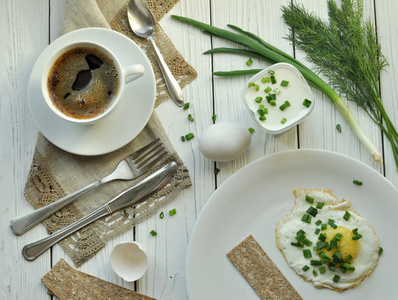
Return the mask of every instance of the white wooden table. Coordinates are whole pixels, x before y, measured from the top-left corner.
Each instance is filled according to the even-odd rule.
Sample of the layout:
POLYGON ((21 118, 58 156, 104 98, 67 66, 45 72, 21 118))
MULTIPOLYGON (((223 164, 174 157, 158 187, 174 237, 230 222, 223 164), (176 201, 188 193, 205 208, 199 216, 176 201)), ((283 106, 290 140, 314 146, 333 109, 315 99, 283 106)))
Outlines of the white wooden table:
MULTIPOLYGON (((364 112, 350 102, 350 108, 364 130, 384 156, 384 164, 380 166, 374 163, 330 101, 314 89, 317 103, 311 116, 299 126, 279 136, 267 135, 258 128, 247 112, 241 98, 241 87, 248 78, 213 78, 210 73, 215 70, 244 69, 247 57, 227 55, 201 55, 205 50, 229 44, 219 39, 214 39, 189 26, 183 25, 166 15, 161 23, 168 35, 186 59, 198 71, 198 78, 183 90, 186 101, 191 103, 190 113, 195 117, 195 122, 187 122, 187 112, 177 108, 171 100, 157 108, 157 112, 175 148, 187 166, 192 177, 193 186, 183 191, 164 211, 176 208, 177 216, 161 220, 155 216, 138 226, 133 235, 133 230, 113 240, 93 258, 81 267, 81 271, 160 299, 187 299, 185 264, 187 246, 196 220, 207 200, 217 187, 236 171, 248 163, 266 155, 289 149, 306 148, 325 149, 345 154, 366 164, 380 172, 398 188, 398 176, 389 145, 379 130, 364 112), (212 114, 217 114, 217 121, 233 121, 256 129, 249 150, 241 157, 231 162, 217 164, 204 158, 198 150, 198 137, 184 144, 179 138, 190 131, 197 137, 212 123, 212 114), (114 273, 109 264, 109 256, 113 246, 122 241, 134 239, 141 243, 147 251, 149 258, 149 267, 145 276, 135 284, 125 282, 114 273), (159 233, 155 238, 147 233, 153 229, 159 233), (339 122, 343 130, 341 134, 335 127, 339 122), (213 173, 216 166, 221 170, 217 176, 213 173)), ((0 17, 0 193, 0 299, 48 299, 47 290, 40 280, 61 257, 74 265, 58 244, 31 263, 23 259, 21 251, 24 245, 46 235, 45 227, 40 225, 20 237, 14 235, 9 226, 10 219, 33 210, 22 195, 33 154, 38 129, 31 115, 26 96, 29 75, 35 61, 48 44, 56 38, 64 2, 41 0, 1 0, 0 17)), ((283 37, 289 32, 281 17, 280 4, 288 4, 289 0, 198 0, 192 1, 182 0, 172 9, 171 14, 183 15, 225 28, 228 22, 257 33, 266 40, 290 54, 294 54, 292 45, 283 37)), ((376 20, 378 37, 384 53, 391 63, 381 75, 381 92, 383 101, 392 119, 397 123, 398 116, 396 79, 398 75, 398 20, 396 16, 398 4, 395 0, 365 1, 365 15, 376 20)), ((297 0, 321 16, 326 16, 326 1, 312 0, 297 0)), ((255 68, 268 65, 254 60, 255 68)), ((303 61, 303 53, 297 51, 296 56, 303 61)))

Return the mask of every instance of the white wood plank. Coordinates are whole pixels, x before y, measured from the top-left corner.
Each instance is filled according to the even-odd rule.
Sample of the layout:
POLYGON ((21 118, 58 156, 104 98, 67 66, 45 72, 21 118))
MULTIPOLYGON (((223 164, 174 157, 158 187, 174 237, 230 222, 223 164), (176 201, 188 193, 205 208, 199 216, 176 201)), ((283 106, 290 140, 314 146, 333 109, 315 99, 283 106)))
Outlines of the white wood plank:
POLYGON ((0 29, 1 27, 0 42, 1 51, 0 58, 2 68, 0 84, 0 125, 1 135, 0 150, 1 168, 0 183, 2 215, 0 219, 0 272, 1 276, 0 291, 0 299, 50 299, 39 279, 50 269, 50 254, 46 253, 34 262, 28 262, 22 256, 21 251, 24 245, 45 234, 44 226, 40 226, 20 237, 15 237, 9 226, 10 219, 31 211, 31 207, 24 198, 23 191, 30 166, 37 135, 37 128, 30 113, 29 105, 27 101, 27 87, 30 73, 34 63, 37 58, 48 43, 48 1, 39 0, 33 1, 11 1, 1 0, 1 6, 0 29))
MULTIPOLYGON (((386 1, 376 1, 376 14, 378 38, 381 45, 383 54, 387 57, 389 64, 386 68, 386 71, 381 73, 381 93, 382 101, 389 116, 395 126, 398 127, 398 105, 397 101, 398 93, 397 86, 398 70, 397 66, 398 62, 398 55, 397 51, 398 41, 398 21, 396 17, 396 13, 398 10, 398 3, 392 0, 386 1)), ((390 182, 398 188, 398 173, 389 143, 384 136, 385 166, 385 175, 390 182)))
MULTIPOLYGON (((218 121, 229 121, 241 124, 248 128, 252 126, 255 130, 252 136, 252 142, 248 152, 234 161, 225 163, 216 163, 221 170, 216 182, 220 184, 237 170, 249 162, 265 155, 284 150, 297 148, 297 129, 293 128, 284 134, 275 136, 265 133, 252 119, 244 104, 241 96, 243 86, 250 76, 243 77, 223 78, 214 78, 214 94, 215 112, 218 117, 218 121)), ((281 19, 280 5, 288 3, 290 1, 228 1, 228 3, 220 1, 212 1, 212 24, 221 28, 228 29, 226 24, 232 24, 240 27, 245 30, 255 33, 268 42, 288 53, 293 55, 293 50, 288 41, 282 38, 288 29, 281 19)), ((246 61, 248 57, 237 55, 213 54, 213 67, 215 71, 247 69, 246 61)), ((236 47, 236 44, 217 38, 213 38, 213 47, 236 47)), ((254 58, 251 68, 265 68, 271 64, 254 58)))
MULTIPOLYGON (((179 51, 198 73, 197 79, 183 89, 185 101, 190 103, 190 108, 186 111, 178 107, 170 100, 163 103, 156 110, 161 121, 174 147, 188 168, 193 183, 192 187, 186 189, 173 201, 161 210, 166 214, 163 219, 158 218, 160 211, 154 216, 136 227, 136 240, 141 243, 148 253, 149 265, 147 273, 138 283, 138 290, 147 295, 162 299, 187 299, 185 280, 185 260, 188 241, 195 221, 204 204, 214 190, 214 164, 203 157, 198 150, 198 142, 201 132, 212 123, 212 99, 211 64, 210 57, 201 54, 210 47, 210 37, 203 34, 198 30, 172 19, 167 15, 160 22, 164 29, 179 51), (195 138, 189 141, 183 142, 179 138, 189 132, 194 133, 195 138), (174 217, 168 217, 168 211, 174 208, 178 211, 174 217), (190 122, 187 117, 190 112, 196 121, 190 122), (152 230, 158 231, 158 235, 154 237, 148 233, 152 230)), ((171 10, 170 14, 186 16, 206 22, 210 22, 209 1, 201 0, 194 3, 187 1, 181 1, 171 10)))

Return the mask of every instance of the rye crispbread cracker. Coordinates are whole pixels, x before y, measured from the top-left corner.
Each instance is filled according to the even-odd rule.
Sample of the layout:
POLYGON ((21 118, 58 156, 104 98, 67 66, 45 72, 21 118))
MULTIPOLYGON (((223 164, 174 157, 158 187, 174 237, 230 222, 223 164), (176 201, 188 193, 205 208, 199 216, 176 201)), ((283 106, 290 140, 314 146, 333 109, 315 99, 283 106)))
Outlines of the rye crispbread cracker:
POLYGON ((302 298, 284 276, 257 242, 252 235, 250 235, 226 255, 251 286, 261 299, 287 299, 302 299, 302 298))
POLYGON ((54 295, 61 300, 66 299, 92 299, 98 300, 113 299, 146 300, 154 300, 154 298, 149 297, 109 282, 74 269, 63 259, 61 259, 41 280, 47 287, 49 289, 49 293, 54 295))

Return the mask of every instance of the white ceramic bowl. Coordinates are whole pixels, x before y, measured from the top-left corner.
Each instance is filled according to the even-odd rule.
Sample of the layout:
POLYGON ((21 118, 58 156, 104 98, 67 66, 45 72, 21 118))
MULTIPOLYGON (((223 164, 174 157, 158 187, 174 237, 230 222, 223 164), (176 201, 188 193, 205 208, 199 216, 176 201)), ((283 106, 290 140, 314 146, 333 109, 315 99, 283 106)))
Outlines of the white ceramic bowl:
POLYGON ((148 267, 148 263, 147 256, 141 245, 135 242, 122 242, 115 246, 111 253, 110 258, 110 262, 112 267, 116 274, 123 278, 126 281, 131 282, 137 280, 142 277, 145 273, 148 267))
POLYGON ((288 130, 303 121, 312 111, 315 103, 313 94, 308 84, 300 72, 293 65, 286 63, 277 63, 267 68, 250 78, 245 84, 243 88, 242 95, 247 108, 250 114, 259 126, 268 133, 275 134, 279 134, 288 130), (270 82, 262 82, 262 77, 271 77, 270 70, 274 71, 277 83, 273 84, 270 82), (264 114, 267 120, 260 120, 259 106, 264 104, 264 108, 268 109, 268 113, 264 114), (269 94, 276 94, 276 101, 276 105, 272 106, 265 98, 269 94), (279 109, 287 100, 291 105, 283 110, 279 109), (311 105, 307 107, 303 105, 304 98, 311 101, 311 105), (283 80, 290 81, 287 87, 279 85, 283 80), (264 90, 268 87, 272 88, 272 92, 266 93, 264 90), (253 83, 258 86, 257 91, 255 86, 249 87, 249 83, 253 83), (258 97, 262 97, 262 101, 258 102, 254 101, 258 97), (279 94, 275 93, 275 89, 280 90, 279 94), (284 117, 286 119, 285 123, 281 124, 284 117))

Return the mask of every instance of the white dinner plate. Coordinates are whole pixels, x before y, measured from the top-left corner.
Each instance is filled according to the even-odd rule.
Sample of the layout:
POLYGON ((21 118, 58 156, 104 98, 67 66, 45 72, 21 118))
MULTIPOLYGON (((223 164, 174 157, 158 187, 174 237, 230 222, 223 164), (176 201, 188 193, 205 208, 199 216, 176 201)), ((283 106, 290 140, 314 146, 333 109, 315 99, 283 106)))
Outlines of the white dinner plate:
POLYGON ((28 86, 28 99, 32 113, 40 131, 51 143, 68 152, 81 155, 98 155, 111 152, 124 146, 136 137, 146 125, 153 111, 156 91, 155 79, 152 67, 144 52, 129 38, 113 30, 101 28, 84 28, 67 33, 56 40, 47 47, 37 60, 32 70, 28 86), (91 125, 81 125, 71 123, 56 116, 46 104, 41 91, 41 76, 46 60, 55 50, 64 44, 77 40, 86 40, 99 43, 110 49, 118 58, 123 67, 134 64, 142 64, 145 68, 145 74, 140 78, 126 85, 123 96, 115 110, 103 120, 91 125))
POLYGON ((259 159, 237 171, 220 186, 209 199, 199 216, 192 233, 188 248, 186 265, 187 287, 190 300, 201 299, 259 299, 254 291, 225 255, 251 233, 284 275, 304 299, 391 299, 392 295, 398 295, 396 252, 398 246, 396 224, 398 213, 398 190, 380 174, 368 166, 347 156, 327 151, 313 150, 292 150, 264 157, 259 159), (377 234, 384 251, 374 272, 356 287, 341 293, 326 289, 316 289, 311 283, 306 282, 289 267, 276 245, 275 238, 275 228, 278 220, 290 212, 294 204, 293 190, 301 188, 332 189, 333 194, 339 199, 345 198, 352 201, 352 208, 368 220, 377 234), (354 179, 363 181, 362 187, 352 183, 354 179))

